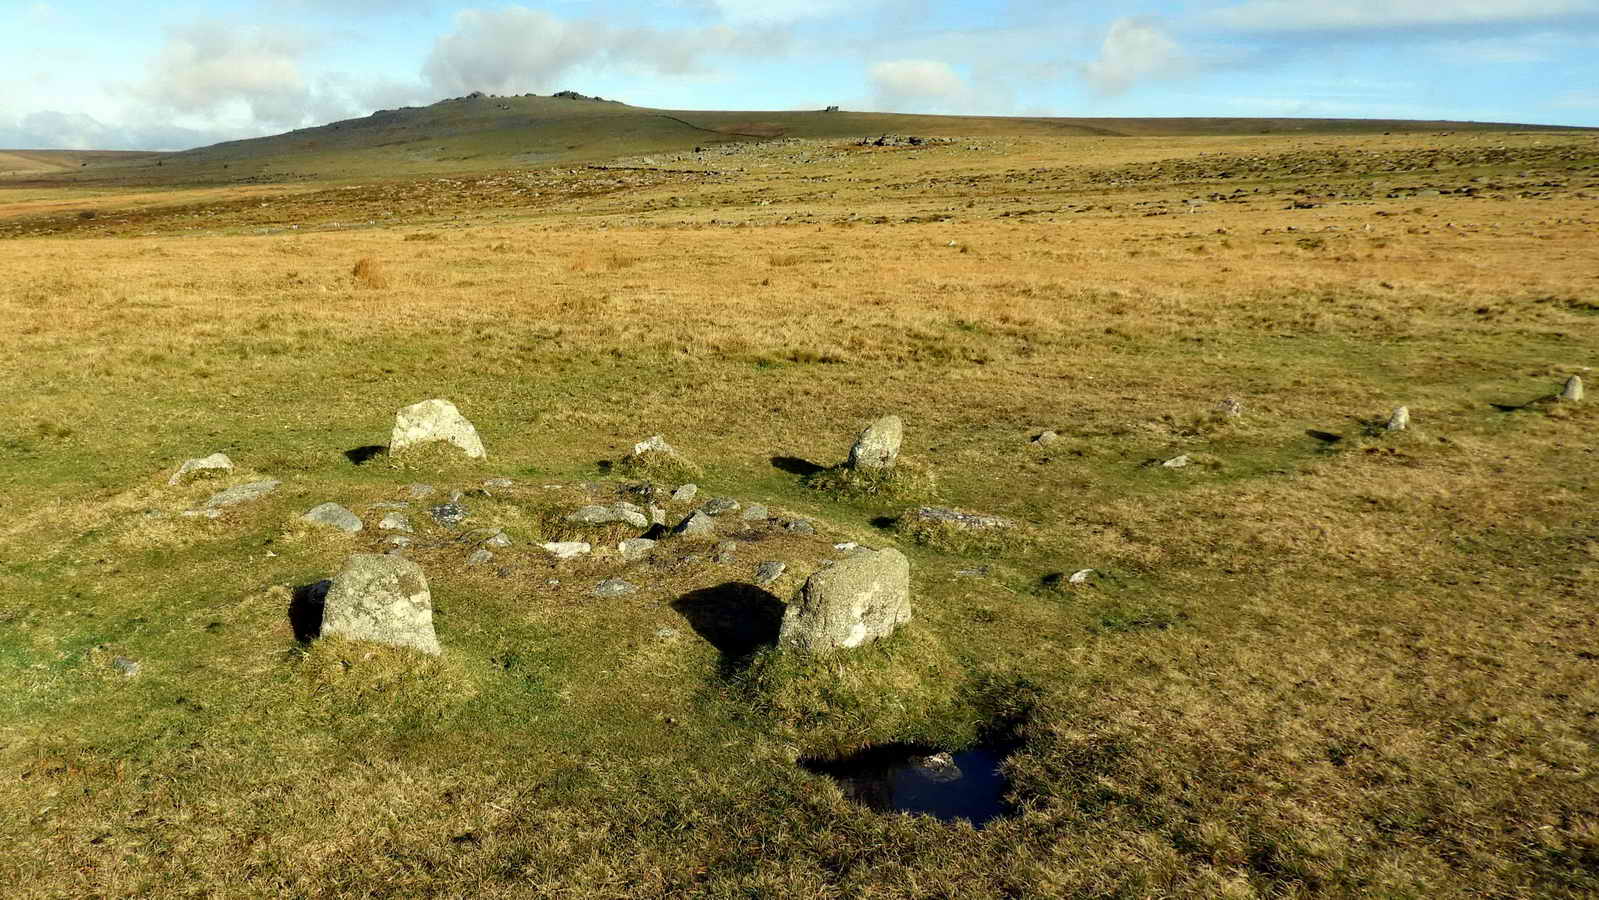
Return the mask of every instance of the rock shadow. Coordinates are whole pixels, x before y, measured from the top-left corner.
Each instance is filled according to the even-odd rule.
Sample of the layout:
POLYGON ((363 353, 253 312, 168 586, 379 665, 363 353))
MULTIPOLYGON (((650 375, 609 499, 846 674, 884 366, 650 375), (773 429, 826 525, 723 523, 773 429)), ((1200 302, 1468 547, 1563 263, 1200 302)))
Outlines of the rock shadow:
POLYGON ((293 589, 288 609, 288 616, 296 641, 302 644, 308 644, 320 636, 321 627, 326 596, 332 584, 331 580, 324 580, 300 586, 293 589))
POLYGON ((823 471, 828 468, 801 458, 789 456, 773 456, 770 461, 773 467, 785 472, 803 477, 808 477, 823 471))
POLYGON ((1334 444, 1343 440, 1343 435, 1316 429, 1307 429, 1305 433, 1310 437, 1325 444, 1334 444))
POLYGON ((343 455, 354 465, 362 465, 376 457, 387 454, 389 448, 385 445, 365 445, 345 451, 343 455))
POLYGON ((722 654, 724 670, 735 670, 741 667, 755 651, 776 643, 785 606, 776 596, 756 585, 738 582, 730 582, 684 594, 670 605, 685 618, 694 631, 715 647, 722 654))

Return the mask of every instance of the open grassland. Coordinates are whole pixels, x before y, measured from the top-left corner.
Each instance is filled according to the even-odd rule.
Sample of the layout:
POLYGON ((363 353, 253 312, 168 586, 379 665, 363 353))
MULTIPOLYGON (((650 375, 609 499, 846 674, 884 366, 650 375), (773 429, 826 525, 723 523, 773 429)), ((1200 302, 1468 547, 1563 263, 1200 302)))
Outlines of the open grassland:
POLYGON ((390 181, 97 205, 93 217, 0 207, 0 607, 0 875, 14 895, 957 896, 1592 896, 1599 884, 1599 519, 1595 513, 1598 407, 1547 399, 1599 356, 1599 142, 1589 135, 1460 134, 1273 138, 993 138, 906 149, 809 140, 594 168, 492 172, 450 181, 390 181), (295 644, 285 590, 332 574, 350 552, 383 547, 371 509, 416 480, 468 491, 495 475, 516 487, 467 498, 472 526, 503 527, 516 542, 493 568, 465 566, 466 546, 428 525, 412 555, 429 574, 444 657, 434 660, 332 640, 295 644), (746 581, 763 558, 790 563, 773 592, 783 601, 840 539, 901 548, 911 557, 916 619, 893 640, 814 664, 761 648, 744 657, 701 637, 698 587, 746 581), (656 563, 553 562, 537 541, 579 537, 559 516, 616 479, 605 464, 657 431, 703 467, 702 488, 815 520, 824 536, 749 542, 730 563, 668 541, 656 563), (997 727, 1021 739, 1009 764, 1017 815, 982 828, 866 811, 795 760, 894 740, 963 747, 997 727), (385 442, 395 409, 426 397, 450 397, 476 423, 490 454, 484 464, 352 463, 343 451, 385 442), (920 496, 827 493, 799 473, 839 461, 862 423, 899 412, 920 496), (923 496, 1023 523, 1007 541, 919 544, 892 520, 923 496), (282 478, 276 495, 213 520, 181 518, 219 484, 165 485, 180 460, 220 450, 241 467, 223 483, 282 478), (367 517, 358 535, 309 530, 297 516, 331 499, 367 517), (642 590, 611 600, 587 591, 619 571, 642 590), (1400 434, 1377 427, 1401 403, 1415 418, 1400 434), (142 663, 132 678, 110 666, 117 655, 142 663), (1087 585, 1047 576, 1097 569, 1087 585), (1187 469, 1145 465, 1186 453, 1187 469))

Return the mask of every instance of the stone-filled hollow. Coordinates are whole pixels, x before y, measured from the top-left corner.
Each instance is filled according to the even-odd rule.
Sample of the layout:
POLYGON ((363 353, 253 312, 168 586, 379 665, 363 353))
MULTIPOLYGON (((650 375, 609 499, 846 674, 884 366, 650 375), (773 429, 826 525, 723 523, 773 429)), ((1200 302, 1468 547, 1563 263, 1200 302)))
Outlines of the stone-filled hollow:
POLYGON ((1017 812, 1004 798, 1010 783, 1001 770, 1006 758, 1016 749, 1015 743, 989 743, 958 751, 944 752, 923 745, 905 744, 875 745, 845 757, 801 759, 799 764, 808 771, 835 778, 851 800, 876 811, 930 815, 942 821, 968 820, 975 828, 1017 812))

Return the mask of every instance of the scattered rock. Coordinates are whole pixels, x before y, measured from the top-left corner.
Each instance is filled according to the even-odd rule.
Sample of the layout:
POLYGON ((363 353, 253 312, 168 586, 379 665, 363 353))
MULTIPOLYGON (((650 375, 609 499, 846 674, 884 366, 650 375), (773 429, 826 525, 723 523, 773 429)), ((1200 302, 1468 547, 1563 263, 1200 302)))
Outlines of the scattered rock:
POLYGON ((121 674, 126 677, 131 677, 137 675, 142 667, 138 661, 122 656, 115 656, 111 662, 111 666, 121 674))
POLYGON ((1393 411, 1385 427, 1386 430, 1390 432, 1402 431, 1408 429, 1410 422, 1410 413, 1407 406, 1400 406, 1393 411))
POLYGON ((196 476, 202 473, 212 473, 231 470, 233 466, 232 461, 225 454, 218 452, 206 457, 185 460, 168 481, 168 486, 178 485, 190 476, 196 476))
POLYGON ((1584 397, 1584 383, 1580 376, 1572 375, 1565 383, 1559 399, 1566 402, 1581 402, 1584 397))
POLYGON ((512 479, 503 477, 495 477, 482 482, 485 489, 504 489, 514 487, 514 482, 512 479))
POLYGON ((786 570, 786 563, 779 561, 766 561, 758 565, 755 571, 754 580, 757 585, 765 585, 773 583, 779 579, 786 570))
POLYGON ((302 516, 302 520, 322 526, 331 527, 349 533, 359 532, 363 527, 362 520, 351 511, 339 504, 328 502, 314 507, 302 516))
POLYGON ((457 502, 453 501, 431 507, 428 514, 439 524, 445 526, 452 526, 461 523, 467 517, 468 512, 464 506, 457 502))
POLYGON ((656 506, 649 507, 650 524, 654 526, 665 526, 667 521, 666 512, 663 508, 656 506))
POLYGON ((377 525, 380 530, 411 533, 413 529, 408 516, 401 512, 388 512, 377 525))
POLYGON ((648 528, 652 522, 643 509, 631 503, 623 501, 613 505, 612 510, 617 519, 638 528, 648 528))
POLYGON ((859 542, 849 541, 847 542, 841 542, 833 545, 834 549, 838 551, 847 552, 855 550, 859 548, 859 542))
POLYGON ((503 548, 512 546, 512 541, 509 536, 502 531, 499 531, 485 541, 484 547, 503 548))
POLYGON ((1079 585, 1087 583, 1096 572, 1092 569, 1083 569, 1072 574, 1068 579, 1069 584, 1079 585))
POLYGON ((791 533, 799 535, 813 535, 817 532, 814 526, 810 521, 799 519, 790 519, 783 522, 782 527, 791 533))
POLYGON ((213 518, 220 514, 222 509, 233 505, 258 499, 274 492, 282 482, 275 480, 268 480, 235 486, 213 494, 205 503, 200 513, 213 518))
POLYGON ((607 598, 613 598, 633 593, 638 589, 629 582, 619 578, 611 578, 603 581, 594 589, 593 594, 598 597, 607 598))
POLYGON ((580 524, 588 524, 595 525, 608 523, 616 520, 611 509, 603 506, 593 505, 583 507, 566 517, 567 521, 580 524))
POLYGON ((1034 445, 1043 446, 1050 444, 1059 439, 1059 435, 1055 431, 1047 430, 1034 437, 1031 441, 1034 445))
POLYGON ((411 545, 413 541, 410 537, 396 535, 389 538, 389 543, 397 547, 405 547, 411 545))
POLYGON ((620 542, 617 549, 625 562, 632 562, 643 558, 648 555, 655 546, 657 542, 653 540, 644 538, 632 538, 620 542))
POLYGON ((949 752, 940 752, 931 755, 915 758, 913 764, 920 774, 932 781, 939 783, 946 783, 956 781, 962 777, 962 772, 949 752))
POLYGON ((856 469, 885 470, 892 469, 896 463, 903 437, 903 422, 898 415, 887 415, 867 426, 859 435, 849 454, 848 467, 856 469))
POLYGON ((851 648, 889 636, 900 625, 911 620, 908 559, 898 551, 890 548, 878 551, 864 551, 842 559, 810 576, 785 611, 780 629, 779 640, 782 645, 812 652, 825 652, 842 648, 851 648))
POLYGON ((1016 524, 1011 520, 1000 516, 962 511, 943 507, 923 506, 915 509, 906 514, 909 518, 920 522, 942 524, 969 531, 1012 529, 1016 524))
POLYGON ((405 407, 397 413, 389 447, 391 455, 411 447, 432 442, 447 442, 459 448, 470 458, 484 458, 485 451, 474 426, 459 411, 453 403, 442 399, 431 399, 405 407))
POLYGON ((991 568, 985 565, 956 571, 956 576, 971 577, 985 577, 990 574, 991 568))
POLYGON ((1243 404, 1237 399, 1232 397, 1228 397, 1219 402, 1215 408, 1217 413, 1225 418, 1235 418, 1241 416, 1243 412, 1243 404))
POLYGON ((714 535, 716 531, 715 518, 700 510, 691 514, 680 523, 675 530, 677 534, 692 536, 714 535))
POLYGON ((765 505, 756 503, 745 508, 741 515, 742 521, 757 522, 761 522, 767 520, 769 516, 768 508, 765 505))
POLYGON ((738 546, 737 542, 733 541, 724 541, 717 545, 717 552, 714 559, 717 564, 726 565, 734 562, 736 558, 736 553, 738 546))
POLYGON ((682 485, 674 491, 671 498, 673 502, 682 503, 691 502, 697 494, 698 488, 696 484, 692 483, 687 483, 682 485))
POLYGON ((1188 466, 1192 461, 1190 456, 1185 454, 1163 461, 1160 466, 1167 468, 1182 468, 1188 466))
POLYGON ((677 629, 666 626, 664 626, 656 630, 655 635, 658 639, 665 640, 672 640, 677 638, 680 633, 677 629))
POLYGON ((388 555, 357 554, 350 557, 341 571, 332 580, 324 605, 321 633, 415 649, 437 655, 440 649, 433 626, 431 597, 425 576, 419 566, 403 557, 388 555))
POLYGON ((711 516, 718 516, 724 513, 736 511, 741 508, 741 504, 736 499, 728 497, 719 497, 711 500, 700 507, 700 511, 711 516))
POLYGON ((491 551, 480 547, 469 554, 466 560, 467 565, 474 566, 487 564, 494 559, 494 555, 491 551))
POLYGON ((551 553, 561 560, 572 559, 590 553, 592 549, 591 544, 584 542, 548 542, 541 545, 543 549, 551 553))
POLYGON ((407 489, 409 496, 413 499, 423 499, 435 493, 435 488, 430 485, 418 483, 412 483, 407 489))

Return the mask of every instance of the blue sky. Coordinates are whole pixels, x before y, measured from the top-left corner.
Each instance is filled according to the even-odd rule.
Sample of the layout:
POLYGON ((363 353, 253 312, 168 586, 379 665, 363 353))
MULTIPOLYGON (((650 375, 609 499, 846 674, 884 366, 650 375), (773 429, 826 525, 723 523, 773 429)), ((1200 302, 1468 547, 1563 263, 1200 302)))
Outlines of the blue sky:
POLYGON ((911 112, 1086 116, 1306 116, 1463 119, 1599 126, 1599 0, 1146 0, 1113 4, 1057 0, 689 0, 487 3, 435 0, 185 0, 158 6, 143 0, 0 0, 0 148, 170 149, 260 135, 478 91, 543 94, 566 88, 648 106, 688 109, 844 108, 911 112))

